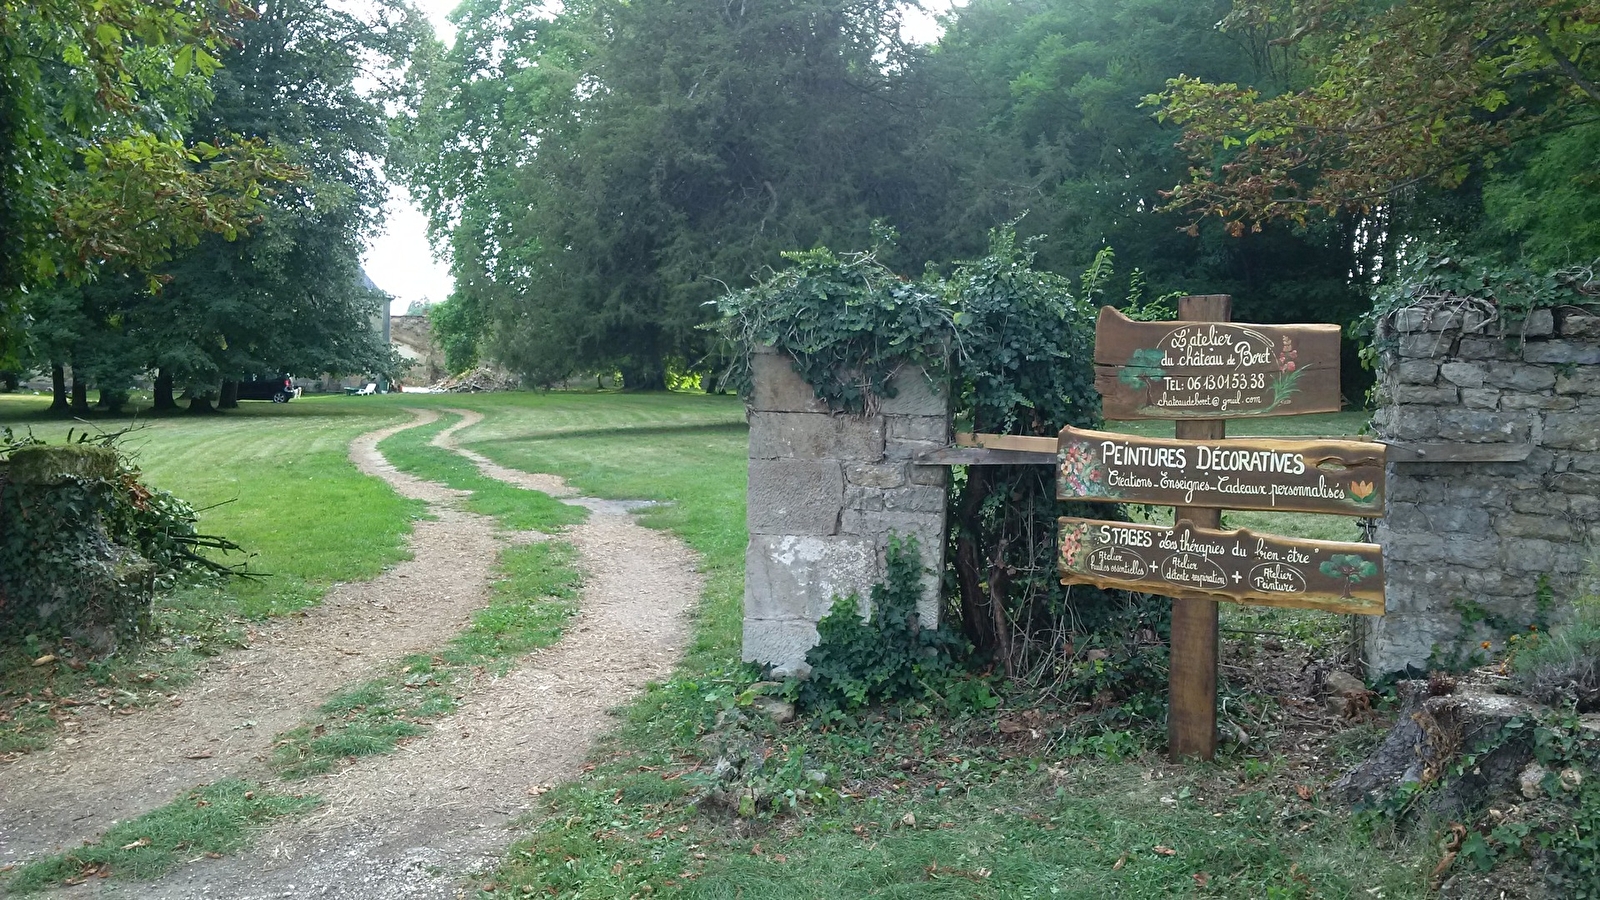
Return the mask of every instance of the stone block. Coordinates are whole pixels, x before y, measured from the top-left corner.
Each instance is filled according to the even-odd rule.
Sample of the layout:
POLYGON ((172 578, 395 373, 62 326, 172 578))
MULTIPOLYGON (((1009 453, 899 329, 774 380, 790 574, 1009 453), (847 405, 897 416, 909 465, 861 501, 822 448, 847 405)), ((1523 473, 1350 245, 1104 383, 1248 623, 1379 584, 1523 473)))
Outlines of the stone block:
POLYGON ((1580 451, 1600 451, 1600 418, 1593 414, 1579 411, 1575 412, 1549 412, 1544 418, 1542 444, 1547 447, 1580 451))
POLYGON ((1410 532, 1402 533, 1391 530, 1382 541, 1386 563, 1390 560, 1406 563, 1434 564, 1443 557, 1445 540, 1441 536, 1426 532, 1410 532))
POLYGON ((787 353, 771 349, 759 349, 751 354, 752 389, 748 404, 751 411, 763 411, 826 413, 830 411, 825 401, 818 399, 813 389, 794 369, 792 360, 787 353))
POLYGON ((845 486, 840 463, 830 460, 772 459, 750 459, 749 464, 747 521, 750 534, 797 535, 831 535, 837 532, 840 513, 844 505, 845 486))
POLYGON ((1554 333, 1554 318, 1552 310, 1545 308, 1531 310, 1524 322, 1520 333, 1524 337, 1530 338, 1547 337, 1554 333))
POLYGON ((885 456, 887 460, 908 461, 925 452, 946 448, 950 445, 948 440, 932 441, 897 440, 886 443, 885 456))
POLYGON ((1441 368, 1438 363, 1430 359, 1407 359, 1401 361, 1393 369, 1399 382, 1409 384, 1433 384, 1441 373, 1441 368))
POLYGON ((1444 560, 1455 565, 1478 569, 1489 567, 1495 564, 1496 551, 1499 545, 1495 540, 1474 540, 1452 537, 1445 540, 1444 560))
POLYGON ((950 468, 944 465, 930 466, 912 464, 907 467, 908 479, 911 483, 921 485, 936 486, 942 489, 947 489, 950 473, 950 468))
POLYGON ((885 493, 883 508, 887 511, 942 514, 946 507, 947 493, 943 488, 932 486, 908 486, 901 489, 885 493))
POLYGON ((904 463, 847 463, 842 466, 847 484, 884 489, 897 488, 906 483, 908 465, 904 463))
POLYGON ((753 412, 750 416, 750 457, 763 459, 784 458, 817 459, 829 458, 873 462, 880 460, 884 457, 884 427, 882 418, 809 413, 753 412))
POLYGON ((1513 512, 1534 515, 1553 515, 1565 512, 1569 507, 1570 495, 1558 492, 1538 491, 1515 491, 1510 498, 1510 504, 1513 512))
POLYGON ((1582 544, 1563 541, 1559 543, 1537 538, 1508 538, 1501 543, 1499 565, 1504 569, 1526 573, 1530 576, 1552 573, 1570 574, 1583 570, 1582 544))
POLYGON ((1491 531, 1491 513, 1482 502, 1481 497, 1475 495, 1456 502, 1422 507, 1421 511, 1428 521, 1428 527, 1435 532, 1450 535, 1488 536, 1491 531))
POLYGON ((1571 523, 1556 514, 1557 510, 1549 510, 1549 514, 1527 514, 1517 513, 1501 516, 1495 524, 1495 531, 1506 538, 1535 538, 1552 541, 1566 541, 1574 538, 1574 530, 1571 523))
POLYGON ((1589 474, 1563 473, 1551 479, 1550 485, 1553 490, 1574 494, 1581 494, 1593 496, 1600 496, 1600 475, 1589 474))
POLYGON ((1458 626, 1458 617, 1452 615, 1442 616, 1427 614, 1395 615, 1368 619, 1368 629, 1364 642, 1364 655, 1369 677, 1376 677, 1404 671, 1408 669, 1425 671, 1435 645, 1445 645, 1453 640, 1458 626))
POLYGON ((1390 498, 1386 505, 1386 514, 1383 521, 1392 530, 1402 532, 1425 531, 1431 528, 1427 518, 1416 503, 1406 502, 1396 502, 1390 498))
POLYGON ((1483 409, 1490 410, 1498 408, 1502 395, 1499 390, 1484 388, 1462 388, 1461 393, 1461 401, 1468 409, 1483 409))
POLYGON ((1562 453, 1554 471, 1563 472, 1569 471, 1592 474, 1600 472, 1600 453, 1575 452, 1575 453, 1562 453))
POLYGON ((1531 414, 1523 412, 1512 413, 1462 409, 1444 409, 1439 412, 1437 439, 1445 441, 1455 441, 1479 443, 1500 442, 1517 442, 1529 440, 1534 419, 1531 414))
POLYGON ((929 416, 912 416, 892 415, 885 417, 886 431, 886 439, 891 442, 911 441, 936 443, 942 446, 947 445, 951 439, 949 418, 943 415, 929 416))
POLYGON ((847 510, 855 510, 876 511, 884 509, 887 498, 897 491, 857 485, 847 485, 845 489, 843 508, 847 510))
POLYGON ((1455 385, 1447 383, 1435 385, 1402 384, 1390 386, 1389 395, 1392 402, 1404 405, 1457 405, 1461 400, 1459 389, 1455 385))
POLYGON ((1510 410, 1527 410, 1531 409, 1554 410, 1570 410, 1578 404, 1574 398, 1565 396, 1554 396, 1547 394, 1533 394, 1508 392, 1501 395, 1499 404, 1501 409, 1510 410))
POLYGON ((1483 387, 1485 379, 1484 367, 1478 364, 1459 361, 1453 361, 1439 365, 1438 374, 1445 380, 1460 387, 1473 388, 1483 387))
POLYGON ((1511 359, 1513 355, 1507 346, 1507 340, 1501 337, 1480 335, 1463 337, 1457 346, 1455 355, 1463 359, 1486 360, 1511 359))
POLYGON ((1600 339, 1600 316, 1576 311, 1564 313, 1560 325, 1560 333, 1564 336, 1574 338, 1585 338, 1600 339))
POLYGON ((890 416, 933 416, 944 417, 948 415, 950 406, 947 388, 944 384, 934 385, 920 368, 902 367, 889 382, 889 387, 895 391, 895 396, 879 398, 879 413, 890 416))
POLYGON ((1522 357, 1529 362, 1562 365, 1600 365, 1600 343, 1574 340, 1557 339, 1548 341, 1528 344, 1522 357))
POLYGON ((1566 372, 1558 373, 1555 386, 1556 393, 1566 395, 1591 395, 1600 396, 1600 369, 1586 368, 1566 372))
POLYGON ((1431 440, 1437 437, 1440 427, 1440 413, 1437 407, 1418 406, 1412 407, 1397 406, 1388 408, 1387 421, 1384 425, 1384 436, 1401 440, 1431 440))
POLYGON ((1435 307, 1417 307, 1400 310, 1394 314, 1393 326, 1396 331, 1403 333, 1437 333, 1458 330, 1471 331, 1481 326, 1488 318, 1482 311, 1470 308, 1435 307))
POLYGON ((1566 508, 1570 515, 1579 521, 1586 522, 1600 521, 1600 497, 1589 495, 1560 495, 1566 498, 1566 508))
POLYGON ((799 619, 815 622, 831 611, 834 598, 858 594, 862 599, 869 598, 871 587, 882 577, 874 539, 857 536, 752 535, 746 554, 745 611, 746 619, 799 619))
POLYGON ((1400 356, 1407 359, 1431 359, 1453 355, 1454 335, 1426 332, 1418 333, 1405 333, 1400 336, 1397 349, 1400 356))
POLYGON ((902 536, 915 535, 923 552, 924 563, 928 562, 930 542, 942 542, 944 522, 942 517, 909 512, 901 510, 864 510, 846 509, 841 517, 841 531, 846 534, 880 538, 879 543, 886 547, 887 536, 892 533, 902 536))
POLYGON ((773 674, 783 677, 802 677, 809 674, 810 668, 805 662, 805 655, 821 640, 813 622, 801 620, 759 620, 746 618, 744 622, 742 657, 743 661, 773 666, 773 674))
POLYGON ((1486 383, 1492 386, 1526 392, 1542 392, 1554 387, 1556 379, 1556 371, 1549 367, 1536 365, 1511 363, 1488 366, 1485 376, 1486 383))
POLYGON ((21 485, 56 486, 75 480, 108 480, 115 477, 118 469, 118 458, 115 450, 81 444, 45 445, 36 444, 19 447, 10 455, 9 478, 13 483, 21 485))

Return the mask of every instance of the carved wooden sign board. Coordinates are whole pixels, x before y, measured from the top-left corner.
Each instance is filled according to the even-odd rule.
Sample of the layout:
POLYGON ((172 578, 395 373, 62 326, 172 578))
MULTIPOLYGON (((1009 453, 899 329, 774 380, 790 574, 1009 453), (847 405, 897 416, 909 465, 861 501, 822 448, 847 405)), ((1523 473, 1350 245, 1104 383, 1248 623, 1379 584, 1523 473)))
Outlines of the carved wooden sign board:
POLYGON ((1073 581, 1169 596, 1321 610, 1347 614, 1381 614, 1384 608, 1382 549, 1372 544, 1304 540, 1254 534, 1246 530, 1224 531, 1198 528, 1186 520, 1174 526, 1102 521, 1065 517, 1060 520, 1061 572, 1073 581))
POLYGON ((1096 387, 1101 395, 1106 419, 1162 418, 1167 419, 1211 419, 1276 416, 1339 411, 1339 325, 1256 325, 1226 322, 1143 322, 1131 320, 1111 307, 1103 307, 1097 320, 1095 349, 1096 387))
POLYGON ((1061 431, 1058 443, 1058 499, 1338 514, 1358 516, 1382 516, 1384 509, 1384 467, 1387 448, 1381 443, 1263 439, 1222 439, 1211 441, 1183 441, 1068 428, 1061 431))

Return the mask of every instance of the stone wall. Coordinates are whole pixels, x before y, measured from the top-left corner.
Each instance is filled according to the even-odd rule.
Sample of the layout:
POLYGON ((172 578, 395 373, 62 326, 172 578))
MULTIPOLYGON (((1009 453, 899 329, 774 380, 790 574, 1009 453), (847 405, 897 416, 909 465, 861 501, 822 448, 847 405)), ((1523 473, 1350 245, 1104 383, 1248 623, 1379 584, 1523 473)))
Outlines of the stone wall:
POLYGON ((912 465, 915 453, 949 445, 951 424, 948 399, 942 385, 932 386, 920 370, 901 372, 892 383, 898 393, 866 416, 834 415, 794 370, 786 354, 757 352, 752 360, 754 388, 747 407, 750 426, 747 548, 744 605, 744 660, 771 664, 779 674, 804 674, 806 653, 818 640, 815 623, 829 612, 833 598, 859 594, 864 607, 872 585, 883 580, 889 534, 916 536, 926 570, 919 613, 924 623, 937 623, 940 604, 940 571, 945 539, 948 467, 912 465))
POLYGON ((1366 662, 1372 676, 1443 662, 1463 662, 1487 640, 1497 647, 1507 633, 1543 619, 1559 619, 1574 598, 1600 590, 1591 547, 1600 533, 1600 316, 1574 310, 1536 310, 1520 332, 1502 337, 1480 310, 1445 306, 1402 310, 1386 321, 1379 340, 1390 344, 1379 379, 1383 403, 1375 418, 1379 438, 1407 445, 1479 445, 1430 448, 1436 458, 1506 450, 1505 456, 1527 455, 1514 462, 1390 462, 1387 487, 1388 509, 1375 538, 1385 548, 1388 616, 1367 620, 1364 630, 1366 662), (1541 578, 1548 587, 1541 601, 1541 578))

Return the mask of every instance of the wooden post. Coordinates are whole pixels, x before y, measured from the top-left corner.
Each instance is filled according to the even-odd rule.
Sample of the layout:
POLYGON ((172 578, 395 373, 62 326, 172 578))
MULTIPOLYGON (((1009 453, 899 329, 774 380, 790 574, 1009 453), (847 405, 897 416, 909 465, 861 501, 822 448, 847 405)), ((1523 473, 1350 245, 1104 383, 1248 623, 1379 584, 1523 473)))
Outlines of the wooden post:
MULTIPOLYGON (((1169 693, 1169 753, 1175 761, 1189 756, 1212 760, 1216 747, 1216 684, 1218 633, 1218 610, 1216 601, 1174 598, 1172 612, 1169 693)), ((1202 295, 1179 298, 1178 321, 1225 322, 1231 320, 1231 297, 1227 295, 1202 295)), ((1226 437, 1225 420, 1211 420, 1180 420, 1175 425, 1175 437, 1188 440, 1212 440, 1226 437)), ((1207 507, 1175 507, 1175 521, 1187 519, 1200 528, 1221 528, 1221 509, 1207 507)))

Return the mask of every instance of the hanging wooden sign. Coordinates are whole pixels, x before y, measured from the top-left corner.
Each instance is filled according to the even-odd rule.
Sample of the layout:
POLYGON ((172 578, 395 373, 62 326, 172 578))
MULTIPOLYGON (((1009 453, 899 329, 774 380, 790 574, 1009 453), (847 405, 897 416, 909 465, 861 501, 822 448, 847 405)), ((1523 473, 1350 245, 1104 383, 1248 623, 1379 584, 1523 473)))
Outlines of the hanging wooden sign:
POLYGON ((1239 438, 1202 441, 1162 439, 1070 428, 1061 431, 1058 442, 1058 499, 1340 514, 1371 517, 1383 516, 1385 447, 1377 443, 1239 438))
POLYGON ((1213 419, 1274 416, 1340 411, 1339 366, 1340 327, 1336 325, 1257 325, 1226 322, 1142 322, 1131 320, 1111 307, 1103 307, 1098 317, 1095 349, 1096 387, 1102 397, 1105 418, 1213 419))
POLYGON ((1167 526, 1061 517, 1059 570, 1064 584, 1081 583, 1201 600, 1222 600, 1259 605, 1314 609, 1347 614, 1382 615, 1385 607, 1382 551, 1379 545, 1297 539, 1254 534, 1246 530, 1225 531, 1201 528, 1186 520, 1167 526))

